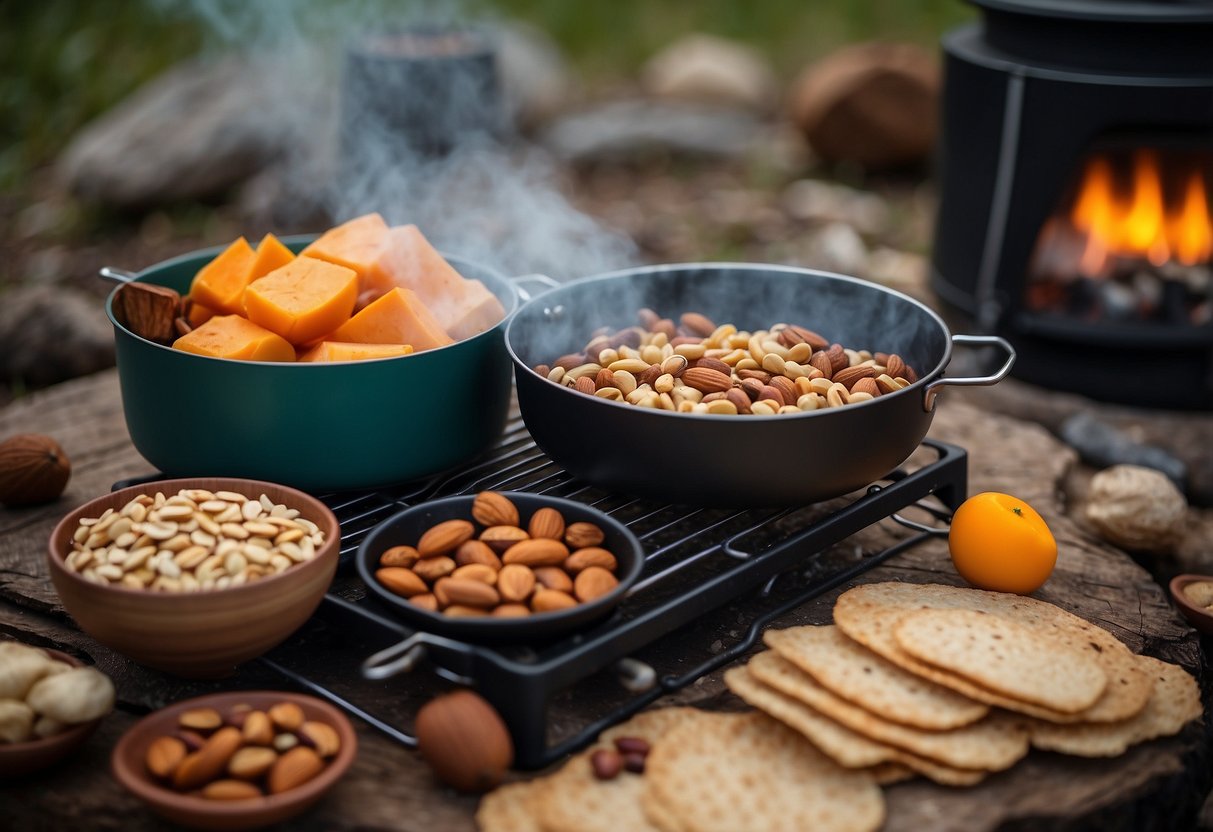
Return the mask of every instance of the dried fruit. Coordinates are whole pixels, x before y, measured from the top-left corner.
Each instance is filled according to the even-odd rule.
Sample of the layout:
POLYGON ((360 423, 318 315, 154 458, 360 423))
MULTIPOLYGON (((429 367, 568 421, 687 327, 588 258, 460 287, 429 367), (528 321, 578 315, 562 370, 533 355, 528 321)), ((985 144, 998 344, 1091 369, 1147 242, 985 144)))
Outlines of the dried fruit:
POLYGON ((71 475, 71 467, 69 459, 57 442, 51 437, 39 434, 20 434, 0 442, 0 503, 10 506, 34 505, 54 500, 62 494, 71 475))
POLYGON ((415 723, 418 749, 440 780, 462 791, 479 792, 492 788, 500 782, 513 760, 513 745, 504 722, 490 704, 478 695, 468 690, 459 690, 433 699, 419 710, 415 723))

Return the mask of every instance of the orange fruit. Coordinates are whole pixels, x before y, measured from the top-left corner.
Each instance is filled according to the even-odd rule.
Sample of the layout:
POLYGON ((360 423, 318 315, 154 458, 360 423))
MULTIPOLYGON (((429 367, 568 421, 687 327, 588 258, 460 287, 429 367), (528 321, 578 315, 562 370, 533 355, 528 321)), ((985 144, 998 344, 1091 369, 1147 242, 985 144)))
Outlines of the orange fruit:
POLYGON ((985 492, 969 497, 953 515, 948 539, 951 556, 958 573, 970 584, 982 589, 1023 594, 1031 593, 1044 584, 1054 570, 1057 554, 1056 542, 1046 523, 1034 509, 1023 501, 1005 493, 985 492))

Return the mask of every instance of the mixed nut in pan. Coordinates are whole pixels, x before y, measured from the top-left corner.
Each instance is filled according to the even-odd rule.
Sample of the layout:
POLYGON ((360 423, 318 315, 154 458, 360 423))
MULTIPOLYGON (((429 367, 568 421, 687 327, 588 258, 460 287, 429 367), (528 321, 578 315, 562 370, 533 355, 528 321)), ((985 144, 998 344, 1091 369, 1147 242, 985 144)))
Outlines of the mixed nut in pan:
POLYGON ((807 328, 779 322, 766 329, 744 331, 729 323, 718 325, 700 313, 688 312, 680 316, 679 325, 647 308, 639 311, 640 326, 596 333, 582 350, 533 367, 538 374, 585 394, 638 406, 685 413, 725 415, 768 415, 798 413, 865 402, 910 386, 919 374, 898 355, 846 348, 807 328))

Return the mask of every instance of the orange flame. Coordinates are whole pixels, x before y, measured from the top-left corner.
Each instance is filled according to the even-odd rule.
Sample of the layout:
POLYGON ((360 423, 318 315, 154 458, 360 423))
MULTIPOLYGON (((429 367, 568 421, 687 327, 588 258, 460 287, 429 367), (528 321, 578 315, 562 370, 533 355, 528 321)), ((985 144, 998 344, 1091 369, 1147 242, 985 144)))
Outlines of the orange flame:
POLYGON ((1143 257, 1157 267, 1172 259, 1189 266, 1208 261, 1213 253, 1213 229, 1204 179, 1199 171, 1193 171, 1186 177, 1181 198, 1168 203, 1156 153, 1141 149, 1134 154, 1131 187, 1128 193, 1118 192, 1114 170, 1106 158, 1096 156, 1087 164, 1079 191, 1070 214, 1074 227, 1086 234, 1086 245, 1080 261, 1080 269, 1085 276, 1096 276, 1101 272, 1110 256, 1143 257))

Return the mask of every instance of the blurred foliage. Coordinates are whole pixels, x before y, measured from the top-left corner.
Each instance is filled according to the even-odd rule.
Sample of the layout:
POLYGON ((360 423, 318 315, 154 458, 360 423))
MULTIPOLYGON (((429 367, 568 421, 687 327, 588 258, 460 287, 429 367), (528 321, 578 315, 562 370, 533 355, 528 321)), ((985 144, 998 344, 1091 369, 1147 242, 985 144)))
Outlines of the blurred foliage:
POLYGON ((810 60, 843 43, 872 38, 897 38, 932 45, 947 28, 972 16, 972 9, 960 0, 582 0, 470 0, 457 4, 387 0, 0 0, 0 191, 20 185, 31 170, 52 160, 74 131, 169 66, 208 44, 219 47, 250 32, 246 24, 255 17, 261 32, 305 32, 309 18, 323 27, 348 7, 363 15, 377 7, 385 18, 408 8, 410 15, 441 8, 439 16, 497 14, 524 20, 549 33, 590 83, 632 77, 641 62, 684 32, 701 31, 741 40, 763 50, 787 78, 810 60))

